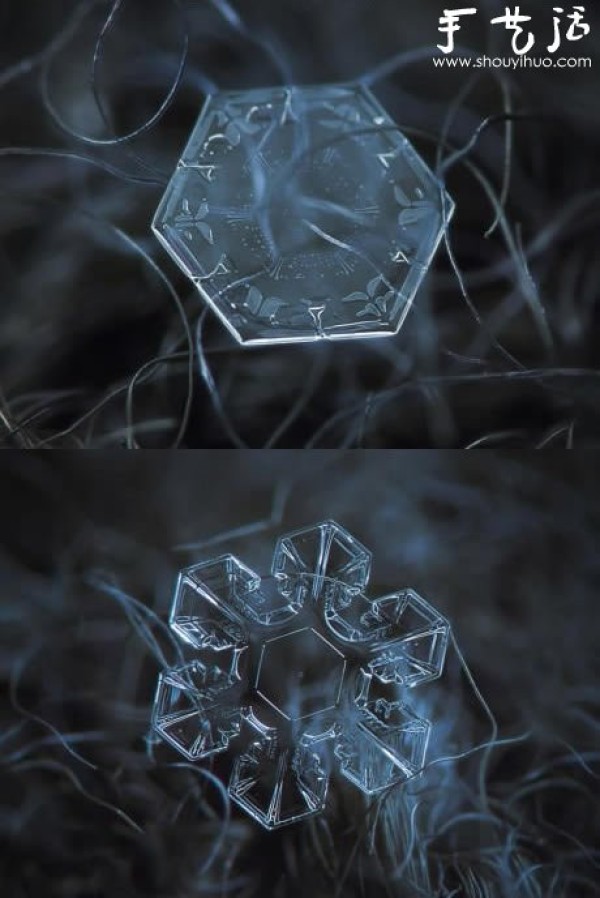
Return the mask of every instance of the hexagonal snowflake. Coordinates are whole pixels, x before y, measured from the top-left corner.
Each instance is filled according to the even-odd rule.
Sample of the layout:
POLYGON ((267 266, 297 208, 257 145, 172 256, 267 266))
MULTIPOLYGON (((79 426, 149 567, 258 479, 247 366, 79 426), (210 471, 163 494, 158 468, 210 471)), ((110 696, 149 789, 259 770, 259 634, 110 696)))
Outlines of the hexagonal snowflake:
POLYGON ((240 343, 259 344, 391 335, 399 330, 452 212, 454 206, 441 185, 366 86, 354 85, 282 88, 218 94, 208 98, 153 220, 153 229, 159 239, 240 343))
POLYGON ((448 622, 414 591, 405 589, 374 600, 365 595, 371 564, 370 552, 338 524, 328 521, 279 538, 274 552, 271 575, 262 579, 230 554, 189 568, 179 575, 169 622, 191 656, 181 667, 160 673, 154 706, 153 725, 156 732, 192 762, 229 750, 233 760, 228 792, 233 800, 269 830, 319 812, 325 804, 330 773, 335 768, 368 796, 414 776, 423 765, 430 728, 429 721, 419 718, 407 705, 405 691, 441 675, 449 636, 448 622))

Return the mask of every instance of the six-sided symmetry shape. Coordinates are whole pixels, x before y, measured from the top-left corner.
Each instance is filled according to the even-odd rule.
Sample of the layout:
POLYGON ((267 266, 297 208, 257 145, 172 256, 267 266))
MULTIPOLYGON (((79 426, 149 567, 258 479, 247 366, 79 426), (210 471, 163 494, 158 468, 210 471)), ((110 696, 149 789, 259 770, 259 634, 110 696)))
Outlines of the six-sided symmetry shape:
POLYGON ((153 711, 154 730, 191 762, 227 752, 231 758, 230 797, 264 827, 272 829, 307 817, 324 809, 330 775, 335 770, 367 795, 406 782, 422 770, 431 724, 415 714, 407 700, 407 691, 442 674, 449 633, 448 622, 414 591, 405 589, 374 600, 366 595, 371 565, 371 553, 338 524, 329 521, 282 536, 276 543, 270 576, 262 578, 231 554, 199 564, 179 574, 169 622, 182 644, 183 664, 160 673, 153 711))
POLYGON ((258 666, 256 692, 287 720, 299 720, 335 708, 339 702, 346 664, 343 654, 321 635, 310 627, 266 640, 262 647, 258 666))
POLYGON ((454 209, 444 189, 368 88, 358 84, 266 89, 219 93, 208 98, 152 221, 155 234, 238 341, 245 345, 384 336, 398 332, 454 209))

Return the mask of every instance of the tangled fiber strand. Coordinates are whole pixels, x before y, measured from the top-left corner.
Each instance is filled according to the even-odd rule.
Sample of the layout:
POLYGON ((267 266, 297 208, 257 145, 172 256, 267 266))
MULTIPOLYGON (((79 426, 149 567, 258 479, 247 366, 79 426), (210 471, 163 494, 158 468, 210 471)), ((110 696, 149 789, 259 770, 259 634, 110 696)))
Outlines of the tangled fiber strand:
POLYGON ((551 453, 541 462, 499 453, 477 455, 379 452, 185 453, 174 459, 151 451, 130 462, 127 454, 62 452, 46 456, 8 451, 2 456, 0 558, 1 604, 0 693, 0 872, 6 896, 134 896, 360 896, 377 893, 395 898, 537 898, 600 895, 598 780, 600 776, 597 594, 600 572, 597 549, 600 511, 596 460, 583 455, 569 470, 551 453), (325 815, 269 834, 229 803, 223 785, 228 773, 217 764, 190 765, 149 733, 150 711, 158 670, 182 662, 166 621, 177 569, 230 550, 259 570, 267 570, 275 536, 331 515, 374 550, 373 597, 409 585, 432 601, 452 622, 453 640, 444 677, 410 696, 415 712, 433 720, 431 744, 422 775, 369 801, 334 773, 325 815))
MULTIPOLYGON (((0 153, 3 304, 0 314, 0 444, 32 448, 300 447, 523 446, 545 448, 594 444, 598 430, 597 287, 599 121, 592 70, 437 70, 431 62, 437 36, 431 29, 440 9, 429 0, 406 13, 395 0, 310 2, 261 0, 248 10, 222 0, 200 5, 174 0, 143 8, 126 0, 65 2, 6 12, 4 29, 14 50, 0 73, 0 97, 5 123, 0 153), (224 331, 149 234, 151 216, 206 93, 220 89, 355 79, 369 85, 446 183, 458 206, 441 252, 400 335, 387 341, 242 350, 224 331)), ((495 43, 482 10, 461 53, 473 59, 495 43)), ((577 47, 593 56, 600 24, 588 9, 593 35, 577 47)))

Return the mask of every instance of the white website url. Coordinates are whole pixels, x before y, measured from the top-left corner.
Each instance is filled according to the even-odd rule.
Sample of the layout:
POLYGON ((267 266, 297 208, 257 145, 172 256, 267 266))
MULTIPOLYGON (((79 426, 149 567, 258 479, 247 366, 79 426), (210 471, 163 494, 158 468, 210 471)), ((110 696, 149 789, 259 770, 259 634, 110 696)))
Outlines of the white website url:
POLYGON ((433 57, 433 63, 435 67, 444 68, 506 68, 515 70, 521 68, 591 68, 592 60, 588 57, 533 57, 526 55, 520 56, 498 57, 481 56, 477 57, 446 56, 442 57, 433 57))

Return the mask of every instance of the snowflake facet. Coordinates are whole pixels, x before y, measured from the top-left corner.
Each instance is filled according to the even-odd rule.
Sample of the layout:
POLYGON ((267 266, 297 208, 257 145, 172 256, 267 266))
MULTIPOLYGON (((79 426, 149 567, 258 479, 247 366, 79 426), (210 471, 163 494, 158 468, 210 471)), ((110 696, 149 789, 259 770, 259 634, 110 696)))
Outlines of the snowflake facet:
POLYGON ((305 818, 324 809, 330 774, 336 769, 367 796, 411 778, 422 768, 430 729, 429 722, 417 716, 406 702, 405 691, 441 675, 450 631, 446 620, 409 588, 374 600, 365 595, 371 568, 371 553, 338 524, 328 521, 281 537, 276 544, 270 576, 262 578, 230 554, 186 569, 179 575, 169 621, 190 657, 183 666, 160 673, 153 711, 154 731, 192 762, 228 751, 233 759, 228 791, 232 799, 268 830, 305 818))
POLYGON ((454 208, 445 190, 370 91, 365 86, 348 84, 225 92, 208 98, 152 221, 155 234, 240 343, 249 345, 392 335, 399 330, 454 208))

